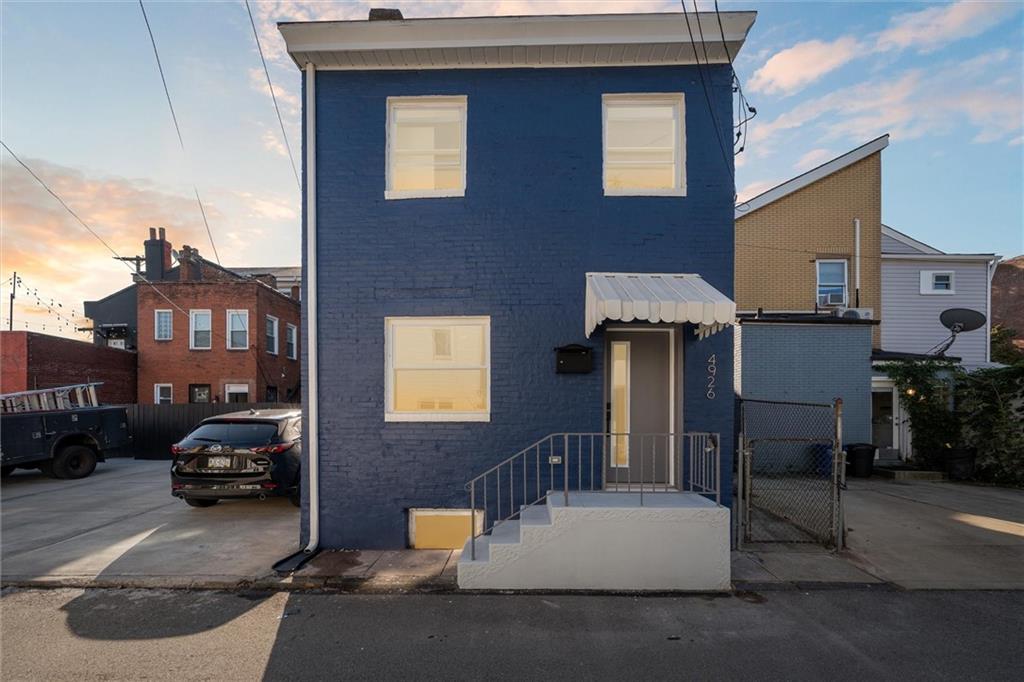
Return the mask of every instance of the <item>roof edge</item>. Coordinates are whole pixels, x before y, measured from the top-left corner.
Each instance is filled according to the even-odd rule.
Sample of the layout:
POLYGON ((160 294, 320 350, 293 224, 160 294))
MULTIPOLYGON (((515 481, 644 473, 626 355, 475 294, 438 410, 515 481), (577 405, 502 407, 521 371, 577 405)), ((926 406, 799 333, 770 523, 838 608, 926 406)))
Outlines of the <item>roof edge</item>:
POLYGON ((751 213, 858 162, 886 148, 889 143, 889 134, 886 133, 870 141, 829 161, 769 189, 744 202, 737 204, 734 210, 734 218, 739 219, 751 213))

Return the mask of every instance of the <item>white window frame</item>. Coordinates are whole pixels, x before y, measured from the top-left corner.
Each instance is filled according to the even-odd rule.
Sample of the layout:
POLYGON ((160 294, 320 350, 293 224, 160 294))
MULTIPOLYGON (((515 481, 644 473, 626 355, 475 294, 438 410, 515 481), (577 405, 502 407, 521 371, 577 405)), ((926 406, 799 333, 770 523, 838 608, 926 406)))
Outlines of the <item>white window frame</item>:
POLYGON ((923 295, 955 295, 955 272, 951 270, 942 270, 930 271, 920 271, 920 293, 923 295), (935 289, 935 277, 945 275, 949 277, 950 286, 949 290, 935 289))
POLYGON ((666 196, 685 197, 687 188, 686 167, 686 148, 685 97, 683 93, 624 93, 602 95, 602 183, 605 196, 666 196), (609 102, 613 105, 619 104, 640 105, 646 104, 673 105, 675 109, 677 132, 675 155, 675 187, 670 189, 656 188, 633 188, 627 189, 609 188, 607 183, 608 117, 609 102))
POLYGON ((230 395, 233 393, 242 393, 244 388, 244 392, 247 398, 245 403, 252 402, 252 397, 249 388, 249 384, 231 383, 226 383, 224 386, 224 402, 229 403, 230 402, 230 395))
POLYGON ((173 384, 169 383, 154 383, 154 404, 160 405, 161 404, 173 404, 173 384), (160 398, 160 390, 165 387, 169 389, 169 403, 161 403, 160 398))
POLYGON ((815 301, 819 307, 824 307, 847 306, 849 299, 849 266, 848 259, 816 259, 815 264, 816 275, 815 296, 815 301), (841 263, 843 266, 843 303, 835 304, 830 303, 822 304, 819 299, 819 291, 822 285, 820 273, 820 266, 823 264, 841 263))
POLYGON ((385 200, 420 198, 441 198, 464 197, 466 188, 468 108, 468 98, 464 95, 459 96, 416 96, 388 97, 386 112, 386 159, 385 200), (449 104, 457 106, 461 114, 461 147, 460 154, 461 176, 461 187, 454 189, 424 190, 392 190, 392 144, 394 124, 393 111, 404 108, 414 108, 420 105, 428 105, 449 104))
MULTIPOLYGON (((272 348, 268 343, 267 353, 277 356, 279 353, 279 335, 280 329, 279 322, 279 318, 268 314, 266 317, 266 321, 272 321, 274 333, 273 336, 273 344, 272 348)), ((264 336, 266 339, 266 326, 264 326, 264 336)))
MULTIPOLYGON (((491 316, 385 317, 385 413, 384 417, 386 422, 489 422, 491 409, 492 364, 491 359, 491 316), (476 323, 483 326, 485 364, 475 368, 485 370, 487 386, 486 409, 481 412, 401 412, 393 409, 393 391, 394 371, 393 354, 395 329, 404 326, 420 326, 463 325, 467 323, 476 323)), ((450 369, 475 369, 459 366, 450 369)))
POLYGON ((169 309, 154 309, 154 340, 159 341, 169 341, 173 340, 173 310, 169 309), (160 328, 159 321, 161 313, 166 313, 168 316, 170 321, 169 330, 169 335, 165 338, 159 336, 159 330, 160 328))
POLYGON ((227 350, 248 350, 250 337, 249 332, 250 327, 249 322, 249 309, 228 309, 226 312, 226 339, 225 341, 227 350), (245 325, 245 341, 243 346, 232 346, 232 338, 231 315, 239 313, 244 313, 245 325))
POLYGON ((209 309, 190 309, 189 314, 189 350, 211 350, 213 338, 213 322, 212 311, 209 309), (198 314, 205 314, 209 317, 210 323, 210 344, 207 346, 199 346, 195 345, 195 319, 198 314))
POLYGON ((297 333, 298 329, 296 325, 290 323, 286 323, 286 343, 285 345, 287 358, 291 360, 298 360, 298 337, 297 333), (291 350, 288 352, 289 342, 291 346, 291 350))

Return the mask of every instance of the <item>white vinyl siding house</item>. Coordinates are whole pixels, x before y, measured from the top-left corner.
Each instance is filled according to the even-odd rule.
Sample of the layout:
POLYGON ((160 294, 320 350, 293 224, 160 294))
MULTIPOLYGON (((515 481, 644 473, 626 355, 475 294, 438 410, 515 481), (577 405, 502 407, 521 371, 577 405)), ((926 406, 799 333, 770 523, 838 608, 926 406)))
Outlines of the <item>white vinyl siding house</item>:
MULTIPOLYGON (((914 353, 927 353, 949 336, 949 331, 939 322, 939 315, 949 308, 965 308, 977 311, 990 318, 989 293, 991 264, 998 258, 990 254, 946 254, 910 238, 888 227, 883 227, 882 258, 882 315, 881 336, 882 348, 887 351, 914 353)), ((980 329, 959 335, 947 355, 960 358, 965 365, 978 365, 988 361, 988 325, 980 329)))

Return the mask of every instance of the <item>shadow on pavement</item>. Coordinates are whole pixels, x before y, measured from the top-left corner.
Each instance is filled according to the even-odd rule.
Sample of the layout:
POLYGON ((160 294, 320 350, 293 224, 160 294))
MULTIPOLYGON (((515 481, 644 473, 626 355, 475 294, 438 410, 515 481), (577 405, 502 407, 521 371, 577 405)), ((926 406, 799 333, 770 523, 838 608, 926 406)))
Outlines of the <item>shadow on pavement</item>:
POLYGON ((229 593, 202 591, 194 592, 151 590, 88 590, 63 606, 68 629, 78 637, 97 640, 145 640, 184 636, 213 630, 235 620, 273 596, 270 592, 229 593))

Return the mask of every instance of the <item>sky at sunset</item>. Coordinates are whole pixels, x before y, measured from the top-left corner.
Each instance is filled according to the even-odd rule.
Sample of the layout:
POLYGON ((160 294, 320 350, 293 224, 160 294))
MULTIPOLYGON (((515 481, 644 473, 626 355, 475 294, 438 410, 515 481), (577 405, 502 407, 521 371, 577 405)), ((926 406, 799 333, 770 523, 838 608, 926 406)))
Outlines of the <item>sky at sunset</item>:
MULTIPOLYGON (((244 2, 146 2, 186 150, 179 147, 140 8, 137 2, 5 2, 0 7, 0 137, 121 255, 139 255, 148 226, 165 226, 175 249, 186 243, 213 257, 192 188, 200 192, 223 265, 228 266, 294 265, 299 263, 300 196, 277 121, 244 2)), ((803 3, 719 2, 721 10, 754 9, 760 13, 735 66, 758 116, 750 125, 746 151, 737 158, 737 192, 743 200, 886 132, 891 134, 890 146, 883 154, 883 221, 945 251, 1024 253, 1024 5, 1018 2, 898 3, 803 3)), ((84 300, 100 298, 129 283, 128 270, 2 151, 0 273, 3 328, 7 327, 8 280, 15 269, 24 282, 15 311, 15 328, 74 335, 84 300)), ((291 146, 300 164, 299 71, 286 55, 276 21, 365 18, 369 5, 400 7, 407 17, 513 14, 679 11, 679 3, 663 0, 446 0, 389 2, 251 2, 291 146)))

